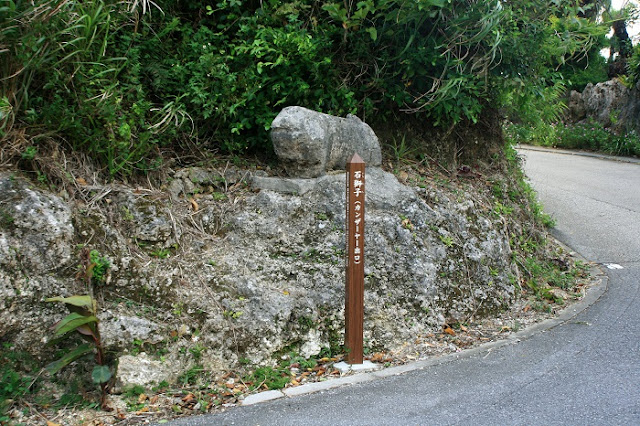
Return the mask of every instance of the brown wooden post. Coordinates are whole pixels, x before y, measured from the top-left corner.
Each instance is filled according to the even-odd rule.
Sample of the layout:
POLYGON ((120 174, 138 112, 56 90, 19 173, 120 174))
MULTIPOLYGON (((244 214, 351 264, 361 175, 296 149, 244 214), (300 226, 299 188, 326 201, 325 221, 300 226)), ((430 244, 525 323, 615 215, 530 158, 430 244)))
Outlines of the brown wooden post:
POLYGON ((365 163, 357 153, 347 162, 346 168, 347 172, 346 185, 346 258, 345 262, 346 270, 345 311, 345 345, 347 352, 347 363, 352 364, 363 364, 363 333, 364 311, 364 247, 365 211, 365 163))

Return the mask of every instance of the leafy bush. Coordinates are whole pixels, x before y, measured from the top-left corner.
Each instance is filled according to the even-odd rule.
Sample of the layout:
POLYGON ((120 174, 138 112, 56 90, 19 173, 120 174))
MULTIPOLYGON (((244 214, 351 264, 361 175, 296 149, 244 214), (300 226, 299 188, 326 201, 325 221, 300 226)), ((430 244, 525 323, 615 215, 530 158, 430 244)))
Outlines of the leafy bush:
POLYGON ((621 134, 616 134, 613 130, 604 127, 600 124, 596 122, 572 124, 558 127, 556 146, 566 148, 572 148, 594 150, 616 155, 631 156, 640 156, 640 139, 635 131, 631 131, 621 134))
POLYGON ((548 146, 570 149, 583 149, 602 152, 615 155, 626 156, 640 156, 640 136, 633 130, 620 134, 594 121, 585 123, 569 124, 558 123, 549 125, 542 123, 537 126, 529 126, 510 123, 505 126, 505 137, 512 143, 518 143, 548 146))
POLYGON ((631 56, 628 60, 628 68, 629 76, 631 77, 633 84, 637 84, 640 80, 640 45, 636 45, 633 49, 631 56))
POLYGON ((557 142, 557 136, 556 132, 557 126, 556 124, 550 124, 543 122, 539 122, 534 125, 528 125, 509 123, 504 126, 504 130, 506 138, 513 143, 518 144, 525 144, 545 146, 555 146, 557 142))
POLYGON ((207 148, 225 151, 270 151, 268 132, 271 121, 284 106, 299 105, 337 115, 356 113, 370 121, 381 121, 409 113, 428 123, 447 127, 457 123, 476 123, 486 111, 515 105, 519 111, 545 111, 536 107, 551 104, 536 94, 552 96, 559 80, 554 69, 592 52, 602 28, 582 16, 580 8, 565 2, 492 2, 476 0, 424 0, 409 2, 397 0, 346 2, 228 0, 184 2, 169 0, 125 2, 102 0, 91 2, 49 0, 37 3, 9 1, 0 6, 0 32, 5 48, 0 49, 0 68, 5 78, 0 86, 0 138, 10 137, 12 127, 25 128, 31 136, 50 135, 95 159, 113 177, 160 167, 164 152, 179 147, 184 138, 191 138, 207 148))
POLYGON ((35 381, 34 375, 25 372, 25 370, 30 371, 36 368, 35 362, 29 354, 21 351, 17 351, 13 346, 4 342, 0 348, 0 424, 11 421, 5 414, 8 408, 17 400, 30 392, 35 381))
POLYGON ((274 368, 266 366, 268 367, 258 367, 248 378, 248 380, 253 382, 257 389, 262 385, 264 385, 271 390, 282 389, 290 382, 291 378, 290 373, 284 368, 274 368))

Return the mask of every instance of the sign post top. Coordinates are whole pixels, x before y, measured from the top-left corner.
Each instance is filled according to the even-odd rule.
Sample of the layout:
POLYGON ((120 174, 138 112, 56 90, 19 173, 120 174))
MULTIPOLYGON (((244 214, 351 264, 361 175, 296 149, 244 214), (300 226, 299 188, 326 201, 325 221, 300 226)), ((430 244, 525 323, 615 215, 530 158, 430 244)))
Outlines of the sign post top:
POLYGON ((356 153, 354 153, 354 155, 346 162, 349 164, 361 163, 364 164, 364 160, 356 153))

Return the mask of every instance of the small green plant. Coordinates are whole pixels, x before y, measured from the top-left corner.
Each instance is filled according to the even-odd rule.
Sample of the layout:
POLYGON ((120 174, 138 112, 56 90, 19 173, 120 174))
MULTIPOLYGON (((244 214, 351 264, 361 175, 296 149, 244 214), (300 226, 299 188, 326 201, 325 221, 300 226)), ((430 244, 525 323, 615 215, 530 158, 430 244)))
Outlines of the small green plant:
POLYGON ((310 330, 313 325, 313 321, 311 317, 306 316, 302 316, 298 318, 298 324, 305 330, 310 330))
POLYGON ((496 201, 493 210, 494 215, 499 217, 500 216, 507 216, 511 214, 512 214, 514 209, 505 205, 498 201, 496 201))
POLYGON ((314 359, 307 359, 293 352, 289 354, 289 359, 282 362, 280 365, 283 368, 289 368, 296 365, 302 370, 310 370, 317 366, 317 361, 314 359))
POLYGON ((134 217, 129 208, 125 206, 122 206, 121 209, 123 219, 130 222, 134 220, 134 217))
POLYGON ((6 210, 4 208, 0 208, 0 228, 9 229, 13 226, 15 220, 13 216, 6 210))
POLYGON ((170 253, 171 253, 170 249, 158 249, 151 252, 150 253, 151 256, 156 257, 160 259, 164 259, 168 257, 169 257, 170 253))
POLYGON ((144 398, 140 398, 141 395, 144 395, 145 391, 146 391, 144 387, 140 385, 134 385, 124 389, 123 393, 127 406, 127 411, 138 411, 142 409, 146 404, 144 398))
POLYGON ((14 115, 13 107, 6 96, 2 96, 0 99, 0 139, 4 136, 5 132, 11 129, 13 123, 14 115))
POLYGON ((141 340, 137 338, 133 340, 132 345, 131 354, 133 355, 137 355, 143 351, 144 342, 141 340))
POLYGON ((194 385, 197 383, 199 377, 205 370, 202 365, 196 365, 191 367, 178 378, 178 382, 182 384, 183 386, 194 385))
POLYGON ((493 193, 494 197, 500 199, 504 199, 505 194, 502 186, 501 182, 497 181, 494 181, 491 188, 493 193))
POLYGON ((201 357, 202 359, 202 354, 206 349, 207 348, 199 344, 198 344, 193 347, 189 348, 189 351, 193 356, 196 361, 200 361, 201 357))
POLYGON ((89 256, 91 263, 89 267, 91 271, 91 279, 94 284, 105 284, 107 272, 111 265, 108 259, 100 254, 97 250, 92 250, 89 252, 89 256))
POLYGON ((178 302, 173 304, 172 305, 172 313, 177 316, 181 316, 183 312, 184 308, 184 303, 182 302, 178 302))
POLYGON ((79 333, 89 343, 84 343, 66 352, 61 358, 49 364, 45 368, 51 375, 55 374, 68 365, 78 359, 91 353, 95 354, 96 365, 91 372, 92 381, 101 387, 102 393, 101 404, 104 408, 106 401, 106 394, 107 384, 113 375, 107 363, 98 327, 97 306, 95 299, 88 295, 80 295, 68 297, 55 297, 46 299, 47 302, 61 302, 67 306, 71 313, 56 324, 54 328, 54 339, 50 343, 57 343, 66 338, 73 332, 79 333))
POLYGON ((448 236, 443 235, 439 235, 439 238, 443 244, 444 244, 449 248, 450 248, 454 245, 454 241, 452 237, 447 235, 448 236))
POLYGON ((37 147, 33 146, 27 146, 21 154, 21 159, 29 161, 35 159, 37 152, 37 147))
POLYGON ((37 369, 37 364, 31 355, 25 352, 17 350, 14 345, 4 342, 0 348, 0 424, 9 424, 11 419, 5 414, 11 406, 24 396, 32 391, 35 381, 34 377, 29 372, 37 369))
POLYGON ((407 142, 406 135, 402 135, 399 141, 394 137, 392 143, 388 145, 392 152, 392 155, 396 163, 408 163, 412 161, 417 155, 419 151, 417 148, 411 147, 409 143, 407 142))
MULTIPOLYGON (((76 333, 82 337, 86 342, 73 349, 64 349, 64 356, 44 367, 52 376, 71 363, 91 353, 95 355, 96 364, 92 370, 91 377, 93 383, 101 387, 101 406, 106 408, 106 399, 107 385, 112 376, 111 370, 108 365, 99 330, 97 314, 97 301, 89 294, 66 297, 59 296, 44 300, 53 303, 57 302, 64 303, 70 313, 54 326, 54 337, 48 344, 56 344, 76 333)), ((95 272, 98 262, 103 266, 109 264, 100 257, 98 252, 90 251, 85 247, 82 251, 82 269, 78 277, 82 279, 88 291, 92 294, 96 278, 95 272)), ((98 278, 104 277, 103 273, 98 278)))
POLYGON ((227 198, 226 194, 219 192, 213 192, 212 194, 214 201, 223 201, 227 199, 227 198))
POLYGON ((157 392, 162 392, 169 388, 170 385, 169 384, 166 380, 164 380, 159 383, 156 386, 152 387, 152 391, 157 392))
POLYGON ((246 381, 253 382, 253 389, 258 389, 263 385, 271 390, 282 389, 289 383, 291 379, 289 370, 282 368, 276 368, 266 366, 268 367, 261 367, 257 369, 247 377, 246 381))
POLYGON ((414 226, 409 218, 404 215, 399 215, 399 216, 401 220, 401 226, 406 229, 410 231, 413 231, 415 227, 414 226))
POLYGON ((317 220, 323 220, 321 221, 328 220, 328 215, 326 213, 322 212, 317 212, 315 216, 317 220))
POLYGON ((240 318, 243 314, 243 312, 242 311, 226 310, 224 311, 223 312, 223 316, 228 319, 236 319, 240 318))
POLYGON ((146 391, 144 387, 140 385, 134 385, 127 387, 123 390, 123 394, 125 397, 132 398, 137 398, 146 391))
POLYGON ((72 379, 70 384, 69 382, 64 393, 53 401, 53 407, 58 409, 79 408, 84 408, 95 409, 99 408, 98 403, 87 401, 84 397, 85 390, 81 385, 80 380, 72 379))

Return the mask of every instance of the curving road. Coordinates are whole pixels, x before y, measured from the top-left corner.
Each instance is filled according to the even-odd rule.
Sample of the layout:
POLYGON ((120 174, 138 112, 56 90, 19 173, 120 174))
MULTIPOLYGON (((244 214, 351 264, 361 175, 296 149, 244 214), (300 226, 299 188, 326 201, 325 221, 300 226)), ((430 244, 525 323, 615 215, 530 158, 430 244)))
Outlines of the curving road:
POLYGON ((460 425, 560 424, 565 425, 640 425, 640 165, 545 151, 522 149, 521 153, 526 159, 526 171, 547 209, 557 219, 556 236, 588 259, 602 264, 609 279, 607 289, 597 302, 574 317, 553 328, 503 344, 424 364, 424 368, 401 375, 383 378, 371 375, 362 375, 364 382, 345 387, 238 408, 221 414, 184 419, 171 423, 177 425, 236 424, 241 425, 357 425, 367 424, 460 425))

